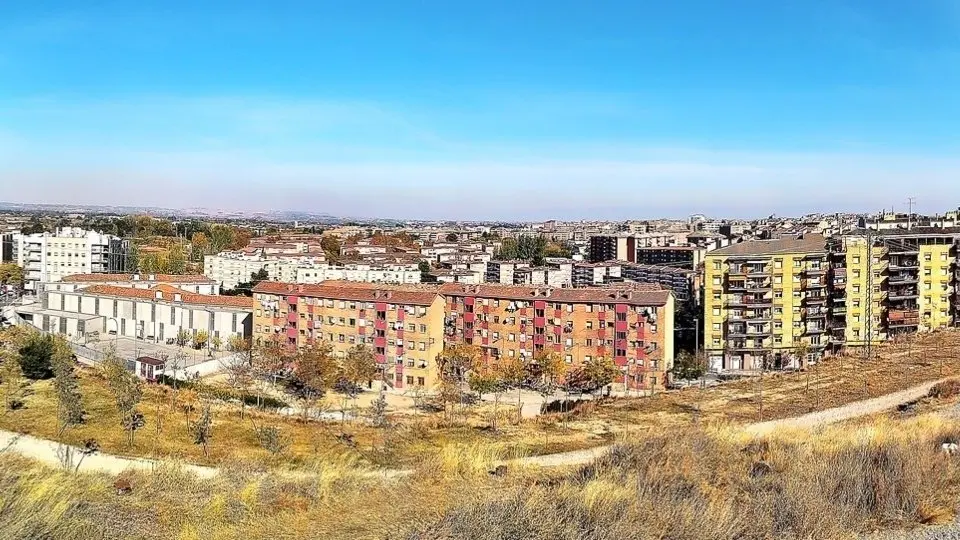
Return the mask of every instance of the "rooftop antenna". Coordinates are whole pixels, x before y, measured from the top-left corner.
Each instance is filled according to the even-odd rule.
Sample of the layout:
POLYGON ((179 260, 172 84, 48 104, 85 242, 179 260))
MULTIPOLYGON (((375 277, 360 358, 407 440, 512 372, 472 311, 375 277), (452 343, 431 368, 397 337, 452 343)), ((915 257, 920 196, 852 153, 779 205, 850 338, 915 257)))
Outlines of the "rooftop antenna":
POLYGON ((908 213, 908 230, 912 229, 912 224, 913 208, 916 202, 916 197, 909 197, 907 201, 909 210, 908 213))

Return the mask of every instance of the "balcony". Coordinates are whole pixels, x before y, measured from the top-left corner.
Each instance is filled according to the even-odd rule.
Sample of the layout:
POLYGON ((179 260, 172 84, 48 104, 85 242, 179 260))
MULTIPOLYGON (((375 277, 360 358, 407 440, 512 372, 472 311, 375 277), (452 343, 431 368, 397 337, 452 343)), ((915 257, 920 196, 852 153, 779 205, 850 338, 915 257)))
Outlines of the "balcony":
POLYGON ((887 318, 888 328, 902 328, 919 326, 919 311, 915 310, 889 310, 887 318))
POLYGON ((826 274, 826 267, 822 266, 809 266, 803 269, 803 274, 810 276, 820 276, 826 274))
POLYGON ((822 334, 826 332, 826 325, 808 325, 805 329, 805 334, 810 335, 817 335, 822 334))
POLYGON ((917 290, 913 288, 902 288, 900 289, 891 289, 888 293, 888 299, 891 301, 899 301, 915 299, 919 298, 919 294, 917 290))
POLYGON ((847 312, 847 307, 845 306, 834 306, 832 309, 832 313, 836 316, 846 316, 847 312))
POLYGON ((818 308, 807 308, 804 310, 804 314, 807 318, 818 319, 825 318, 827 314, 827 310, 822 308, 816 307, 818 308))
POLYGON ((802 299, 804 303, 811 304, 818 304, 825 303, 827 299, 827 296, 822 294, 807 294, 802 299))
POLYGON ((889 275, 888 283, 891 285, 902 284, 915 284, 919 282, 919 277, 915 274, 900 272, 902 273, 893 274, 889 275))
POLYGON ((803 284, 803 288, 808 289, 821 289, 826 288, 826 283, 822 280, 804 280, 803 284))

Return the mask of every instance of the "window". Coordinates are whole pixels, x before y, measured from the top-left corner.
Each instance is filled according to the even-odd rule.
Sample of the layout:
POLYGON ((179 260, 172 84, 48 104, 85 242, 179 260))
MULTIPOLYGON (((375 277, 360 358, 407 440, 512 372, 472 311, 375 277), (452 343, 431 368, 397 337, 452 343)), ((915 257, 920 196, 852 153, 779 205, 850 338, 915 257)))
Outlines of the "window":
POLYGON ((719 308, 713 308, 713 315, 716 316, 720 316, 721 314, 721 309, 719 308))
POLYGON ((856 256, 852 257, 852 263, 856 265, 859 265, 861 262, 861 257, 859 256, 856 256))
POLYGON ((713 268, 718 271, 722 269, 722 262, 720 261, 714 261, 713 264, 713 268))
POLYGON ((516 336, 514 333, 510 333, 508 336, 508 341, 512 341, 510 342, 516 341, 516 336))
POLYGON ((721 343, 721 340, 718 338, 714 338, 712 341, 712 345, 715 347, 719 347, 721 343))
POLYGON ((589 355, 586 355, 584 358, 585 362, 591 362, 593 358, 589 355))
POLYGON ((511 350, 513 349, 509 350, 508 351, 508 356, 512 358, 513 357, 515 356, 515 350, 511 350))
POLYGON ((722 327, 723 326, 719 323, 714 323, 713 326, 713 330, 716 331, 720 331, 722 327))
POLYGON ((568 363, 568 364, 573 362, 573 356, 571 355, 566 355, 565 358, 565 362, 568 363))
POLYGON ((593 321, 588 321, 590 320, 586 321, 586 329, 588 330, 592 330, 593 328, 593 321))
POLYGON ((931 253, 928 253, 924 254, 924 261, 926 262, 930 262, 932 259, 932 255, 931 253))
POLYGON ((713 285, 717 285, 718 286, 722 285, 722 278, 720 277, 714 277, 713 280, 713 285))
POLYGON ((424 386, 425 384, 425 378, 423 377, 418 377, 417 380, 417 385, 420 386, 424 386))
POLYGON ((794 265, 793 263, 794 268, 801 268, 802 266, 802 262, 798 259, 794 259, 793 261, 794 265))
POLYGON ((782 269, 783 265, 783 259, 774 259, 774 265, 775 269, 782 269))

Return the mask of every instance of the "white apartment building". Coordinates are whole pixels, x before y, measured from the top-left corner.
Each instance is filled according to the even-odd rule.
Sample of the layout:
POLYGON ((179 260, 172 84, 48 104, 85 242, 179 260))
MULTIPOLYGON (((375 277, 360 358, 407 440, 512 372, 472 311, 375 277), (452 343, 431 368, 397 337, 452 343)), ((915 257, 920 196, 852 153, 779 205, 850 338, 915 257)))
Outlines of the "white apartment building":
POLYGON ((63 277, 75 274, 123 272, 133 264, 129 259, 129 242, 114 236, 76 228, 68 227, 59 229, 54 233, 42 233, 26 235, 19 233, 13 234, 11 259, 25 269, 25 290, 36 293, 38 283, 60 281, 63 277))
POLYGON ((248 297, 205 295, 185 291, 169 285, 159 285, 150 289, 104 285, 95 285, 86 288, 68 291, 45 291, 40 302, 16 308, 16 313, 21 321, 47 332, 63 334, 73 341, 83 341, 97 334, 102 338, 116 335, 158 343, 172 343, 182 329, 193 335, 200 330, 206 330, 211 337, 218 336, 225 345, 232 336, 250 337, 252 329, 253 299, 248 297))
POLYGON ((225 252, 218 255, 205 257, 205 275, 226 289, 235 288, 238 284, 250 281, 251 274, 266 269, 268 280, 291 283, 317 283, 328 280, 338 280, 389 283, 420 283, 421 274, 416 263, 352 262, 336 265, 327 264, 323 258, 303 257, 267 257, 225 252))
POLYGON ((608 282, 615 282, 622 281, 622 265, 615 262, 603 262, 601 263, 579 263, 573 266, 573 283, 574 287, 586 287, 598 285, 602 285, 608 282))
POLYGON ((70 292, 97 285, 105 285, 143 289, 151 289, 159 285, 170 285, 185 291, 205 295, 219 295, 220 287, 217 282, 203 275, 136 274, 76 274, 63 277, 60 281, 40 283, 37 292, 52 291, 61 291, 70 292))
POLYGON ((517 269, 531 267, 530 263, 526 261, 514 260, 509 261, 489 261, 487 264, 487 271, 485 279, 487 283, 496 283, 514 285, 514 274, 517 269))

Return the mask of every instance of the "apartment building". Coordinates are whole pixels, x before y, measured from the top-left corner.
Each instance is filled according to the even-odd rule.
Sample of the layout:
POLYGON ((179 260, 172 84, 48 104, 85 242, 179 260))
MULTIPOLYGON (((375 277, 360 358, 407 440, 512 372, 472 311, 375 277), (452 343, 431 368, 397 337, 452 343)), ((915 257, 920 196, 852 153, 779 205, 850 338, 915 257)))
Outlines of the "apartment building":
POLYGON ((166 284, 161 284, 148 289, 125 286, 95 285, 73 290, 48 290, 41 295, 40 302, 16 308, 16 313, 21 320, 46 332, 60 333, 75 341, 82 341, 94 335, 102 336, 115 335, 159 343, 173 341, 182 329, 194 336, 199 330, 206 330, 211 338, 216 337, 226 344, 232 336, 248 337, 251 333, 253 300, 249 298, 198 294, 166 284))
POLYGON ((60 291, 69 292, 97 285, 103 285, 144 289, 152 289, 159 285, 170 285, 185 291, 203 295, 219 295, 220 287, 218 283, 203 275, 138 274, 76 274, 65 276, 59 281, 42 283, 38 288, 38 292, 53 291, 60 291))
POLYGON ((663 387, 674 359, 674 297, 670 291, 649 288, 557 289, 545 287, 446 284, 439 289, 446 301, 445 338, 449 343, 467 343, 479 346, 488 362, 496 362, 503 358, 533 358, 540 352, 556 352, 570 365, 577 365, 603 358, 611 358, 624 372, 616 386, 618 390, 651 391, 663 387))
POLYGON ((623 263, 616 261, 608 261, 596 263, 575 263, 572 268, 572 280, 573 286, 577 288, 584 287, 589 287, 622 281, 622 271, 623 263))
POLYGON ((318 283, 329 280, 342 280, 393 283, 420 283, 421 274, 416 262, 396 262, 395 257, 385 257, 383 261, 371 260, 355 260, 343 261, 338 264, 329 264, 324 257, 303 256, 297 257, 280 257, 260 255, 251 256, 241 252, 230 252, 204 258, 204 274, 226 288, 235 288, 239 283, 249 282, 253 273, 265 270, 270 281, 301 283, 318 283))
POLYGON ((639 264, 624 264, 621 268, 621 277, 626 282, 630 282, 660 285, 664 288, 672 291, 678 302, 685 302, 690 301, 699 302, 699 292, 700 281, 698 272, 691 270, 666 266, 639 264))
POLYGON ((519 268, 514 271, 514 285, 544 285, 558 288, 572 286, 572 276, 571 272, 563 268, 551 266, 545 266, 541 267, 531 267, 519 268))
POLYGON ((638 248, 637 252, 636 260, 637 264, 670 266, 692 270, 698 267, 706 253, 706 249, 693 246, 664 246, 660 247, 652 247, 638 248))
POLYGON ((527 268, 531 266, 530 262, 519 260, 504 260, 496 261, 492 260, 487 263, 487 268, 485 281, 489 283, 494 283, 511 285, 514 284, 514 274, 517 269, 523 268, 527 268))
POLYGON ((785 367, 799 363, 794 353, 801 344, 807 345, 813 358, 819 357, 830 341, 827 333, 828 307, 827 258, 826 241, 822 235, 805 235, 780 239, 744 242, 709 252, 705 257, 704 297, 704 344, 712 370, 759 370, 765 359, 767 367, 785 367))
POLYGON ((589 252, 590 262, 595 263, 614 260, 630 262, 636 262, 637 242, 636 237, 632 235, 597 235, 590 238, 589 243, 589 252))
POLYGON ((382 371, 383 379, 391 389, 404 390, 419 387, 431 389, 439 382, 436 361, 443 349, 444 302, 436 286, 387 285, 357 282, 330 281, 320 284, 293 284, 261 281, 254 289, 253 335, 257 343, 278 339, 290 347, 303 347, 312 343, 329 343, 338 357, 344 357, 350 348, 359 344, 371 346, 382 371))
POLYGON ((113 236, 71 227, 57 229, 54 233, 21 234, 16 232, 11 239, 11 260, 25 269, 25 290, 36 294, 37 283, 57 281, 68 275, 82 273, 108 273, 123 272, 131 269, 133 262, 129 256, 130 246, 129 241, 113 236))
POLYGON ((954 325, 956 321, 958 267, 957 260, 957 246, 960 242, 960 228, 923 228, 909 229, 882 229, 878 231, 857 230, 831 241, 829 247, 833 272, 831 295, 832 332, 838 346, 856 346, 886 340, 902 334, 927 331, 954 325))

